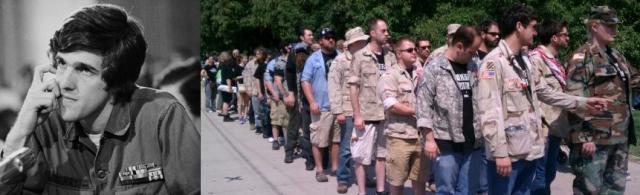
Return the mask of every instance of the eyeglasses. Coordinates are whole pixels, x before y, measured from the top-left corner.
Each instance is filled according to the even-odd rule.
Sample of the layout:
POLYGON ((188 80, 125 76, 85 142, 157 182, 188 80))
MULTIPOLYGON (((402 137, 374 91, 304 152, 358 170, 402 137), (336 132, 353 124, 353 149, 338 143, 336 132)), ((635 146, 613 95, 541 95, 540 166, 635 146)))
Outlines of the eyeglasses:
POLYGON ((495 36, 499 36, 499 33, 497 32, 487 32, 487 34, 491 35, 495 37, 495 36))
POLYGON ((418 47, 422 50, 425 50, 431 47, 429 46, 421 46, 423 47, 418 47))
POLYGON ((416 52, 416 48, 407 48, 409 49, 400 50, 398 51, 409 52, 407 53, 412 53, 416 52))

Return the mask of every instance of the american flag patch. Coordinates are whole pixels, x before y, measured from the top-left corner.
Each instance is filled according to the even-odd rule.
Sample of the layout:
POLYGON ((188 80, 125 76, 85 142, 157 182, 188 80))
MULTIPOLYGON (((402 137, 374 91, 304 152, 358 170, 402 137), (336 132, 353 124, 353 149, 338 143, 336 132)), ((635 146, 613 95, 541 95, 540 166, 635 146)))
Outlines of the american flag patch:
POLYGON ((481 73, 480 78, 485 79, 495 79, 496 75, 496 74, 495 70, 483 70, 481 73))

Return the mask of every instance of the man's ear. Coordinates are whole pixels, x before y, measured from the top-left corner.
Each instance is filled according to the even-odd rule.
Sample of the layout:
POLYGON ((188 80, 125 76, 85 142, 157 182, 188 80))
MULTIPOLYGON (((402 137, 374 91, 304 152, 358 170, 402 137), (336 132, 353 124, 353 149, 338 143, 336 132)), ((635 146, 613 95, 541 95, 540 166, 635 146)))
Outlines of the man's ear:
POLYGON ((523 24, 521 24, 523 23, 519 21, 517 22, 516 23, 516 30, 519 31, 523 31, 525 28, 523 24))

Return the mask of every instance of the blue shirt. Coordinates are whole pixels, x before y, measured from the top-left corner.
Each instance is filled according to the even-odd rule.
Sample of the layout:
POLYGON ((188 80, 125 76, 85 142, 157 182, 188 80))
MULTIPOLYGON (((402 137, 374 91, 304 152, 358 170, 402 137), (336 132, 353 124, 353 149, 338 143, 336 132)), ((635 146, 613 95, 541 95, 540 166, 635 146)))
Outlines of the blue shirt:
POLYGON ((304 67, 301 77, 301 81, 306 81, 310 83, 312 87, 313 91, 313 96, 316 102, 319 106, 321 112, 330 112, 330 105, 328 92, 327 73, 328 68, 324 66, 326 66, 323 56, 321 52, 323 50, 319 50, 313 53, 312 53, 306 61, 304 67))

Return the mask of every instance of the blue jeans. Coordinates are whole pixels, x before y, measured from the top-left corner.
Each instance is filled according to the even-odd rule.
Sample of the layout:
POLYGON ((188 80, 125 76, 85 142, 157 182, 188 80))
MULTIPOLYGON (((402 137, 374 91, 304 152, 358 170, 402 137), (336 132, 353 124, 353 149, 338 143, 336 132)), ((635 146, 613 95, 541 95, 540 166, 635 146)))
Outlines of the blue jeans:
POLYGON ((536 161, 519 160, 511 163, 512 169, 510 176, 506 177, 500 176, 497 172, 496 161, 489 160, 487 163, 487 172, 489 188, 488 194, 495 195, 501 195, 505 194, 509 195, 514 194, 522 195, 526 195, 530 194, 530 186, 532 182, 535 173, 536 161))
POLYGON ((262 125, 261 120, 263 117, 263 113, 261 107, 261 105, 256 96, 251 96, 251 104, 254 116, 255 124, 257 129, 261 129, 262 125))
POLYGON ((546 144, 545 151, 545 155, 541 158, 537 160, 536 167, 536 171, 533 182, 531 186, 531 190, 532 194, 537 195, 550 195, 550 185, 555 178, 557 169, 557 158, 560 151, 560 146, 562 138, 554 136, 549 136, 546 144))
POLYGON ((443 152, 437 157, 433 171, 437 191, 436 194, 476 194, 479 184, 479 180, 482 170, 482 154, 484 150, 482 147, 466 154, 450 151, 443 152))
POLYGON ((352 131, 354 127, 353 116, 347 116, 345 123, 340 125, 341 131, 341 139, 339 149, 339 158, 337 172, 336 176, 339 183, 347 184, 351 183, 351 182, 354 177, 353 162, 351 158, 350 144, 351 140, 352 131))
POLYGON ((266 99, 264 99, 260 102, 261 104, 263 114, 261 120, 262 125, 263 129, 263 136, 264 138, 268 138, 272 137, 273 133, 272 132, 272 128, 270 118, 270 106, 267 102, 267 97, 263 97, 266 99))
POLYGON ((206 97, 205 102, 205 106, 208 112, 209 111, 213 111, 215 106, 213 105, 212 96, 211 98, 212 94, 211 95, 212 90, 211 89, 212 85, 211 81, 207 79, 206 81, 205 79, 205 84, 204 88, 206 97))
POLYGON ((486 152, 483 151, 482 154, 482 160, 481 164, 482 168, 479 179, 479 186, 477 192, 480 193, 485 193, 488 191, 487 170, 486 172, 488 160, 486 158, 486 152))

